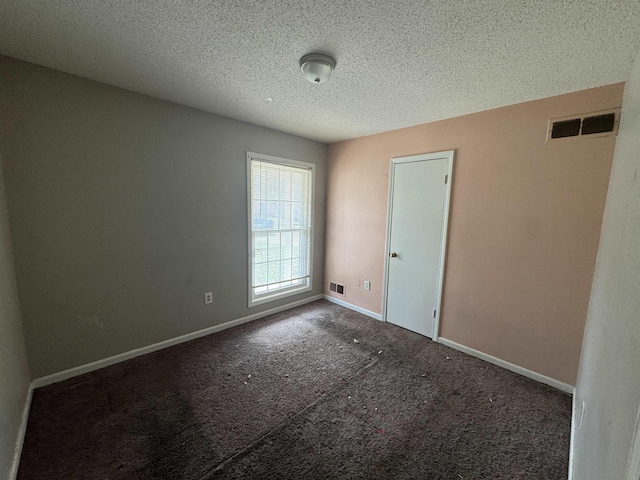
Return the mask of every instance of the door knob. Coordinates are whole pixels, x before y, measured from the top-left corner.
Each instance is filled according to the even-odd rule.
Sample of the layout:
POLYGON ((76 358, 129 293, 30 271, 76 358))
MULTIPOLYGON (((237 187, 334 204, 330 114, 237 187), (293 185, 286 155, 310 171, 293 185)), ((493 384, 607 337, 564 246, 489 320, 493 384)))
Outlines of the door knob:
POLYGON ((398 256, 396 252, 392 252, 391 254, 390 252, 390 256, 393 258, 396 258, 398 256))

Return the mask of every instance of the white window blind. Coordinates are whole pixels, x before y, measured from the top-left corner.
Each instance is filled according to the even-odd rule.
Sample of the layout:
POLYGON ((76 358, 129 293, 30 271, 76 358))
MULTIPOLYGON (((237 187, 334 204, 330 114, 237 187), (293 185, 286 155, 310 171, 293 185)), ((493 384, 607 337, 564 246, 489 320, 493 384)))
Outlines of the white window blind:
POLYGON ((311 255, 313 181, 314 165, 252 154, 249 154, 250 246, 250 293, 249 304, 252 305, 302 291, 311 289, 311 255))

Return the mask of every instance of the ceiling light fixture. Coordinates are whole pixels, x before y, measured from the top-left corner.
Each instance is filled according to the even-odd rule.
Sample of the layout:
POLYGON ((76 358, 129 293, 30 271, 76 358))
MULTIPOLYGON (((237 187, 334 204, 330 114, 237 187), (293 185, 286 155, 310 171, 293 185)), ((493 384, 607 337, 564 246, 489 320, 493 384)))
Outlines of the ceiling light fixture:
POLYGON ((315 53, 304 55, 300 60, 300 67, 307 80, 312 83, 319 84, 326 82, 330 77, 336 65, 336 61, 331 57, 323 54, 315 53))

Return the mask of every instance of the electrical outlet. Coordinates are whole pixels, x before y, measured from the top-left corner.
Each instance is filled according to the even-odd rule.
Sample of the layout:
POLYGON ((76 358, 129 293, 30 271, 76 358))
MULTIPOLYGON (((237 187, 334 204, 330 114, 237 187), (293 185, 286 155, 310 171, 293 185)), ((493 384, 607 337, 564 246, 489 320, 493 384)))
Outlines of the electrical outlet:
POLYGON ((207 304, 212 304, 213 302, 213 297, 212 292, 206 292, 204 295, 204 303, 207 304))
POLYGON ((365 280, 364 283, 364 288, 365 290, 370 291, 370 286, 371 288, 370 281, 365 280))

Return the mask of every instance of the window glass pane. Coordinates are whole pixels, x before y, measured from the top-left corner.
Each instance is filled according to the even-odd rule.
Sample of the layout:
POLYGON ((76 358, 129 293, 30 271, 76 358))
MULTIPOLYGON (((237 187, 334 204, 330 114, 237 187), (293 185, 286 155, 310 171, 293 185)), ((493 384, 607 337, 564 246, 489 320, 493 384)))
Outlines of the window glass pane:
POLYGON ((263 218, 261 218, 261 202, 258 200, 252 200, 252 226, 254 230, 260 230, 265 228, 265 222, 263 218))
POLYGON ((257 199, 261 198, 261 169, 259 168, 252 168, 252 192, 251 199, 257 199))
POLYGON ((260 199, 264 201, 267 197, 267 172, 265 168, 259 167, 260 169, 260 199))
POLYGON ((280 260, 280 233, 269 233, 268 236, 268 262, 276 261, 280 260))
POLYGON ((254 239, 253 260, 256 264, 263 263, 267 261, 267 234, 255 234, 254 239))
POLYGON ((292 257, 299 257, 300 255, 300 232, 298 231, 294 231, 296 232, 292 232, 292 257))
POLYGON ((279 281, 280 279, 280 262, 270 262, 268 265, 267 281, 269 284, 273 284, 279 281))
POLYGON ((292 270, 292 277, 294 278, 298 278, 302 276, 300 272, 299 258, 295 258, 291 260, 292 270))
POLYGON ((279 229, 279 203, 276 201, 267 201, 266 204, 266 222, 269 226, 270 229, 279 229))
POLYGON ((305 230, 300 232, 298 245, 299 247, 299 257, 300 261, 299 265, 300 271, 300 275, 303 276, 307 274, 309 270, 307 257, 308 255, 307 246, 307 231, 305 230))
POLYGON ((280 216, 279 221, 279 225, 280 229, 287 229, 291 228, 291 202, 280 202, 280 210, 279 212, 280 216))
POLYGON ((254 273, 254 285, 262 285, 266 283, 267 283, 267 264, 260 264, 255 266, 254 273))
POLYGON ((280 175, 280 188, 279 197, 281 201, 291 201, 292 190, 291 186, 292 174, 291 172, 282 172, 280 175))
POLYGON ((294 228, 298 228, 302 226, 301 217, 301 205, 299 202, 295 202, 291 204, 291 218, 292 216, 291 226, 294 228))
POLYGON ((283 232, 281 235, 281 253, 282 259, 288 259, 292 257, 292 232, 283 232))
POLYGON ((272 170, 267 170, 266 175, 266 200, 279 200, 279 172, 272 170))
POLYGON ((281 280, 289 280, 294 277, 292 277, 292 264, 291 260, 284 260, 280 262, 280 276, 281 280))
POLYGON ((302 201, 302 176, 298 174, 292 174, 292 187, 291 185, 292 193, 292 201, 302 201))

